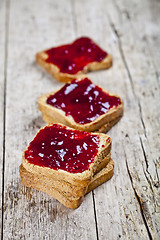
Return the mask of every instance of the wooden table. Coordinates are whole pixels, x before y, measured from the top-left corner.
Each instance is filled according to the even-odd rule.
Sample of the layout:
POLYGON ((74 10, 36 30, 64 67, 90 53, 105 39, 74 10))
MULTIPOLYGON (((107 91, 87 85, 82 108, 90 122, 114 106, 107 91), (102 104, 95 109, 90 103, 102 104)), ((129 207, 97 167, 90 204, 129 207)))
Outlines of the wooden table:
POLYGON ((52 239, 80 239, 84 240, 105 239, 160 239, 160 93, 160 0, 134 0, 130 1, 124 0, 86 0, 76 1, 30 0, 0 0, 0 122, 1 126, 0 135, 1 150, 0 155, 1 170, 0 187, 2 185, 0 202, 1 206, 1 239, 52 239), (68 209, 48 195, 25 187, 20 183, 19 167, 23 150, 32 139, 39 128, 45 124, 41 118, 41 114, 37 107, 37 98, 43 94, 63 86, 35 64, 35 53, 46 48, 70 42, 76 38, 83 35, 91 37, 105 49, 113 55, 114 63, 112 69, 88 74, 88 75, 96 84, 120 95, 124 101, 124 115, 120 122, 108 132, 113 141, 112 156, 115 162, 115 172, 113 178, 86 196, 81 206, 75 210, 68 209))

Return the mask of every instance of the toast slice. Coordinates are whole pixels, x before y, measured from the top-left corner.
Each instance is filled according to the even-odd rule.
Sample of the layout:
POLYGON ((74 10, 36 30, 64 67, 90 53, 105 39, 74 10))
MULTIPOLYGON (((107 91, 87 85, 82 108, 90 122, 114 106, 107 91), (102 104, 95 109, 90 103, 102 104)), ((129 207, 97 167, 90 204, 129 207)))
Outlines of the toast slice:
POLYGON ((93 176, 97 170, 98 166, 107 155, 110 154, 111 146, 111 138, 103 133, 91 133, 79 131, 59 124, 52 124, 44 127, 39 130, 37 134, 33 140, 26 149, 23 154, 23 167, 28 171, 34 174, 39 174, 42 176, 46 176, 50 177, 55 180, 63 180, 77 186, 83 187, 87 186, 93 176), (43 150, 44 146, 46 148, 43 150))
MULTIPOLYGON (((78 198, 71 196, 69 196, 64 192, 59 191, 59 189, 53 187, 51 183, 51 182, 46 181, 45 177, 40 178, 36 175, 28 171, 21 164, 20 169, 20 174, 22 183, 26 186, 46 193, 56 199, 60 202, 65 206, 69 208, 75 209, 75 208, 79 207, 82 202, 83 198, 83 196, 78 198)), ((86 193, 88 193, 94 189, 110 179, 113 175, 114 169, 114 163, 112 159, 110 159, 110 160, 106 167, 104 168, 92 178, 86 190, 86 193)))
MULTIPOLYGON (((52 178, 47 176, 43 176, 40 174, 34 174, 40 179, 46 179, 46 182, 48 182, 49 186, 55 188, 56 188, 60 191, 65 192, 70 196, 77 197, 77 198, 85 195, 87 187, 88 186, 78 186, 70 183, 64 180, 56 180, 52 178)), ((98 166, 96 173, 94 175, 96 174, 104 168, 109 163, 110 159, 110 153, 108 156, 104 158, 98 166)))
POLYGON ((36 54, 36 59, 37 63, 41 66, 56 79, 63 82, 69 82, 79 76, 81 76, 90 71, 92 71, 110 68, 112 65, 112 58, 109 54, 104 51, 91 39, 86 37, 82 37, 74 41, 73 43, 42 51, 36 54))
POLYGON ((119 121, 123 114, 123 102, 119 96, 101 88, 93 84, 90 79, 86 78, 82 79, 73 80, 70 84, 64 85, 61 89, 55 92, 51 92, 42 96, 38 100, 38 104, 39 108, 42 113, 43 120, 48 123, 61 123, 65 125, 73 128, 79 130, 91 132, 106 132, 114 125, 119 121), (86 96, 86 89, 92 89, 88 92, 88 96, 86 96), (99 98, 93 94, 98 92, 99 98), (103 97, 103 102, 98 101, 103 97), (111 105, 113 100, 115 104, 111 105), (80 112, 80 118, 78 119, 79 114, 80 112), (52 102, 56 100, 58 102, 52 102), (91 113, 91 107, 93 110, 91 113), (105 104, 106 108, 103 107, 105 104), (90 102, 90 97, 92 99, 90 102), (96 110, 94 113, 94 108, 96 110))

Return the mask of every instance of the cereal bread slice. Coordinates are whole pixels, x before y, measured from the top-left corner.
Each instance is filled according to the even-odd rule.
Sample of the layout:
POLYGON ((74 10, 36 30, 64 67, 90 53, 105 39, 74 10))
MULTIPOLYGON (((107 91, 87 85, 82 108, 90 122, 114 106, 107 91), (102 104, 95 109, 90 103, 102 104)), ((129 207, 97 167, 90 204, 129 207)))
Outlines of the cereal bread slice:
MULTIPOLYGON (((43 178, 41 174, 35 174, 39 179, 44 178, 47 180, 45 181, 50 181, 50 186, 54 187, 52 188, 56 188, 60 191, 68 193, 67 194, 78 198, 79 197, 84 196, 84 195, 86 192, 87 186, 78 186, 70 183, 64 180, 57 180, 50 178, 52 177, 44 176, 43 178)), ((95 174, 94 175, 94 176, 105 167, 109 163, 110 159, 110 153, 108 156, 104 158, 98 166, 95 174)))
POLYGON ((101 170, 92 178, 89 184, 87 189, 87 193, 88 193, 105 182, 107 181, 113 176, 114 172, 114 162, 111 158, 109 162, 102 170, 101 170))
POLYGON ((65 126, 61 124, 50 124, 40 129, 37 134, 33 140, 29 145, 24 152, 23 157, 23 165, 26 170, 34 174, 35 173, 50 177, 56 180, 63 180, 75 185, 82 187, 83 186, 87 186, 102 160, 110 153, 111 147, 111 138, 103 133, 91 133, 79 131, 65 126), (43 145, 46 140, 47 144, 45 142, 45 149, 43 150, 43 145), (66 156, 66 160, 61 158, 66 156), (45 153, 46 149, 50 152, 45 153), (64 142, 63 146, 60 145, 64 142), (52 145, 53 142, 56 145, 52 145), (62 166, 65 166, 64 170, 62 166))
POLYGON ((75 78, 81 76, 90 71, 92 71, 111 68, 112 64, 112 56, 105 52, 92 40, 85 37, 83 37, 78 39, 71 44, 57 47, 58 48, 53 48, 36 53, 36 60, 38 64, 42 67, 55 78, 60 81, 65 82, 69 82, 75 78), (72 47, 74 47, 74 51, 71 50, 72 47), (69 46, 69 50, 67 49, 69 46), (75 69, 77 70, 75 73, 75 69))
POLYGON ((38 100, 38 104, 39 108, 42 113, 43 120, 48 123, 61 123, 72 128, 84 131, 92 132, 96 131, 97 132, 106 132, 114 125, 119 121, 123 114, 123 102, 119 96, 108 91, 100 88, 92 83, 90 79, 86 78, 81 80, 80 78, 64 86, 59 90, 55 92, 51 92, 42 96, 38 100), (99 97, 101 93, 108 101, 108 102, 100 103, 98 98, 94 95, 96 99, 93 99, 93 94, 97 93, 99 90, 99 97), (85 101, 83 92, 87 89, 91 89, 89 94, 85 101), (99 111, 98 111, 92 113, 90 109, 97 109, 98 105, 99 111), (77 116, 80 111, 80 117, 78 120, 77 116), (92 100, 89 104, 90 99, 92 96, 92 100), (106 105, 106 109, 102 106, 106 105), (72 112, 69 112, 71 108, 72 108, 72 112), (84 105, 88 106, 84 108, 84 105), (84 114, 84 119, 82 115, 82 114, 84 114), (92 116, 89 119, 88 116, 92 116), (82 104, 79 103, 81 100, 82 104), (63 107, 65 103, 65 108, 63 107), (111 103, 114 101, 114 104, 111 103), (76 105, 76 101, 78 102, 76 105))
MULTIPOLYGON (((75 208, 79 207, 82 202, 83 198, 83 196, 78 198, 72 196, 68 196, 65 191, 63 192, 59 191, 59 189, 52 187, 52 180, 48 181, 45 177, 39 178, 39 176, 28 171, 21 164, 20 169, 20 174, 22 183, 26 186, 46 193, 56 199, 60 202, 66 207, 75 209, 75 208)), ((88 193, 94 189, 110 179, 113 175, 114 169, 114 163, 112 159, 110 161, 105 168, 104 168, 92 178, 90 182, 86 191, 86 193, 88 193)))

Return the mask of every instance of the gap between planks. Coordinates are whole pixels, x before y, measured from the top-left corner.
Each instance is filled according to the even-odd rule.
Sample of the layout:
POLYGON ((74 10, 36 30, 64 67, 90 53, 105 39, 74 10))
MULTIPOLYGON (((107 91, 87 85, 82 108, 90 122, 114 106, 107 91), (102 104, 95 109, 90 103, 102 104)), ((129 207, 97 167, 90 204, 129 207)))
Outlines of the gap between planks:
MULTIPOLYGON (((71 0, 71 4, 72 14, 73 27, 75 34, 75 39, 77 36, 77 25, 75 13, 74 3, 75 5, 74 0, 71 0)), ((96 210, 96 205, 94 195, 94 190, 92 190, 92 193, 93 207, 95 219, 95 224, 96 230, 97 240, 99 240, 98 229, 97 219, 96 210)))
POLYGON ((3 116, 3 162, 2 179, 2 208, 1 225, 1 240, 3 240, 3 232, 4 214, 4 183, 5 165, 5 139, 6 121, 6 96, 7 78, 7 69, 8 51, 8 40, 9 22, 9 16, 10 4, 10 0, 6 0, 5 5, 5 47, 4 64, 4 96, 3 103, 4 101, 3 116))
MULTIPOLYGON (((74 0, 71 0, 72 15, 73 27, 75 33, 75 37, 77 37, 77 25, 75 13, 74 2, 74 0)), ((97 240, 99 240, 98 229, 97 219, 96 210, 96 205, 94 197, 94 191, 92 190, 93 207, 95 219, 95 223, 96 229, 97 240)))

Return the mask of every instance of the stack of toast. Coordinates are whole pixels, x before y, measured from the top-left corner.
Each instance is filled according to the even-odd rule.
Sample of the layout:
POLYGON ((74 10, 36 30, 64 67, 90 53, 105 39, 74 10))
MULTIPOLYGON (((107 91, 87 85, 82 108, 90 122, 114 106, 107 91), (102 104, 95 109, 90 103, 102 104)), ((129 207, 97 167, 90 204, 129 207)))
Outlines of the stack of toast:
MULTIPOLYGON (((20 174, 22 182, 27 186, 44 192, 52 196, 69 208, 77 208, 82 202, 84 195, 111 178, 113 173, 114 164, 110 154, 111 146, 111 138, 103 133, 88 133, 83 132, 84 136, 81 137, 81 132, 64 126, 59 124, 51 124, 41 129, 25 151, 23 157, 23 162, 20 168, 20 174), (56 155, 56 161, 62 162, 61 158, 66 152, 66 148, 68 148, 69 154, 72 158, 70 161, 70 168, 66 168, 65 161, 64 166, 55 166, 47 165, 46 161, 48 161, 51 151, 54 156, 59 150, 58 145, 63 142, 61 149, 60 154, 56 155), (88 156, 88 152, 92 151, 92 147, 90 147, 91 140, 95 141, 95 137, 99 139, 97 146, 96 145, 97 151, 88 156), (47 150, 47 152, 43 151, 42 144, 47 150), (52 142, 56 142, 55 146, 50 146, 52 142), (47 136, 47 129, 51 134, 47 136), (91 137, 94 139, 86 139, 86 137, 91 137), (82 165, 78 163, 81 159, 82 165), (54 133, 56 130, 56 136, 54 133), (63 137, 59 136, 63 134, 63 137)), ((49 161, 55 161, 54 158, 49 161)))
POLYGON ((72 43, 43 51, 36 54, 37 63, 58 80, 67 83, 60 89, 41 96, 38 100, 38 105, 44 121, 48 123, 48 125, 40 129, 35 137, 23 153, 23 160, 20 166, 20 174, 22 182, 25 186, 39 190, 52 196, 65 206, 74 209, 78 207, 86 194, 108 180, 113 176, 114 168, 114 163, 111 157, 111 138, 105 134, 111 127, 117 123, 122 116, 123 112, 123 103, 120 97, 96 85, 84 75, 87 72, 102 69, 106 69, 112 66, 112 57, 98 46, 94 41, 86 37, 82 37, 72 43))

